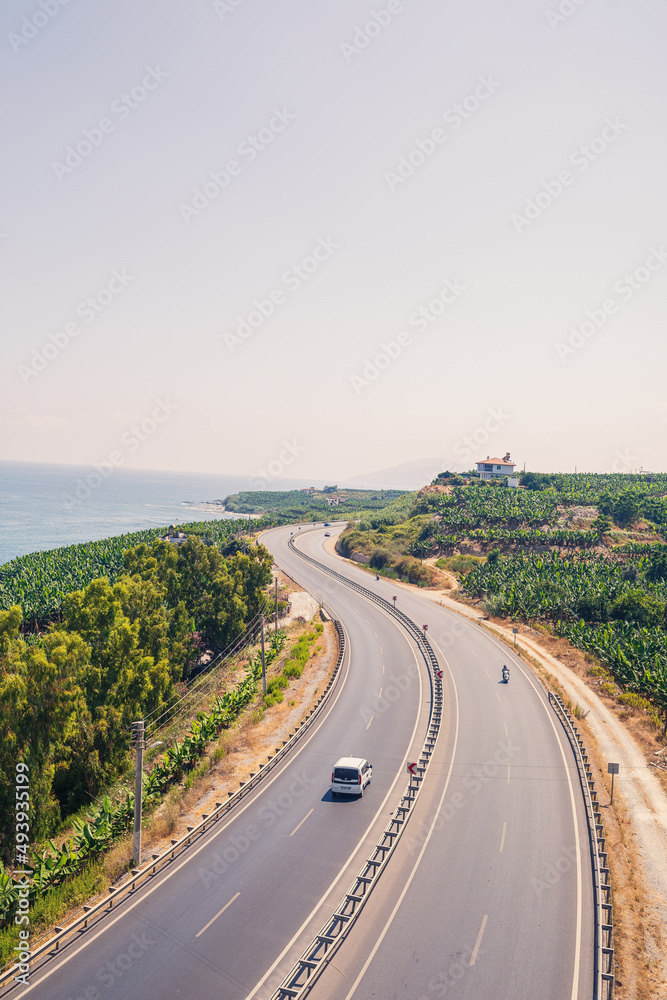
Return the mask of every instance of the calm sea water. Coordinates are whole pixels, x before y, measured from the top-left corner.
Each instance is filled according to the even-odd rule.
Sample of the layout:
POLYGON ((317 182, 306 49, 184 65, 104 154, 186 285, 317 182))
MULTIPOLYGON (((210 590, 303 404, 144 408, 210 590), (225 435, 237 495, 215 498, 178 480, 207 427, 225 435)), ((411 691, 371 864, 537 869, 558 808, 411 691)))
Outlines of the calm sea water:
MULTIPOLYGON (((201 502, 220 500, 233 493, 250 489, 248 477, 117 469, 105 480, 90 467, 0 462, 0 565, 19 555, 148 528, 227 516, 201 502)), ((311 482, 281 480, 274 489, 289 489, 312 484, 311 482)))

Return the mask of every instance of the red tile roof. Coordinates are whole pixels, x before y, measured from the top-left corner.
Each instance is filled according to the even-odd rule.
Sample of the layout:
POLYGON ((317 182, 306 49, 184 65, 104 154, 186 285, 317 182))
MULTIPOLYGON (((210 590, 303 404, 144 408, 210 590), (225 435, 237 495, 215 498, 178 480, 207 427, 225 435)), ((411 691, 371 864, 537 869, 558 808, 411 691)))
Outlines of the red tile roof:
POLYGON ((492 464, 496 465, 498 464, 503 465, 510 466, 514 467, 516 463, 499 458, 495 457, 487 458, 478 461, 476 464, 492 464))

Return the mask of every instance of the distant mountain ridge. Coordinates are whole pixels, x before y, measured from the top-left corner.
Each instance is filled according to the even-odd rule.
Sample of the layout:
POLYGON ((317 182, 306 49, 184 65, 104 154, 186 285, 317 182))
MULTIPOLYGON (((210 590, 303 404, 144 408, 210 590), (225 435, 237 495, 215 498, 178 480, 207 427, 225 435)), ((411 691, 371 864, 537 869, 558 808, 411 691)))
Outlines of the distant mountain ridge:
POLYGON ((375 471, 356 475, 348 479, 339 485, 343 488, 391 489, 417 490, 431 481, 447 467, 444 459, 435 457, 426 457, 375 471))

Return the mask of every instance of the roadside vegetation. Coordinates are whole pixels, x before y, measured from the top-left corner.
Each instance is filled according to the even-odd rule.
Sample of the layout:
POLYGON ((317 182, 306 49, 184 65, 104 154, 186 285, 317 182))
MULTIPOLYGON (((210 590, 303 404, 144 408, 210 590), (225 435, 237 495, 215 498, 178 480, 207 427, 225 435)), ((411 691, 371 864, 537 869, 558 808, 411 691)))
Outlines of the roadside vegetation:
POLYGON ((21 634, 23 614, 20 604, 0 613, 0 857, 10 861, 14 834, 14 770, 20 761, 30 775, 30 838, 43 841, 52 836, 64 817, 89 803, 124 771, 130 760, 131 722, 162 712, 186 693, 188 682, 208 661, 257 627, 257 614, 268 602, 264 589, 271 578, 271 556, 262 545, 228 555, 194 535, 179 547, 165 541, 144 542, 124 552, 124 573, 113 583, 103 576, 63 596, 59 619, 42 632, 21 634))
POLYGON ((22 631, 37 631, 60 619, 64 597, 75 590, 82 589, 97 578, 105 576, 112 584, 126 573, 125 554, 129 549, 144 543, 151 545, 161 537, 176 531, 201 538, 206 545, 216 545, 225 556, 248 548, 248 533, 265 529, 282 520, 269 517, 264 519, 217 519, 212 521, 194 522, 156 529, 147 529, 142 531, 30 554, 16 558, 0 566, 0 610, 7 610, 18 604, 22 609, 22 631))
POLYGON ((651 706, 651 717, 667 732, 667 474, 565 475, 528 472, 521 475, 521 489, 507 487, 506 480, 483 483, 471 472, 463 476, 445 472, 417 494, 411 496, 402 517, 375 515, 353 524, 339 537, 339 552, 386 575, 424 586, 442 586, 437 570, 457 576, 461 593, 481 604, 487 614, 535 623, 562 637, 600 662, 609 673, 607 683, 651 706))
POLYGON ((248 491, 228 496, 224 501, 225 509, 232 512, 250 514, 278 515, 290 520, 325 520, 351 515, 358 516, 361 512, 382 510, 394 500, 402 496, 402 490, 363 490, 337 489, 336 485, 313 491, 296 490, 279 492, 265 491, 248 491), (329 502, 334 499, 339 500, 337 504, 331 506, 329 502))

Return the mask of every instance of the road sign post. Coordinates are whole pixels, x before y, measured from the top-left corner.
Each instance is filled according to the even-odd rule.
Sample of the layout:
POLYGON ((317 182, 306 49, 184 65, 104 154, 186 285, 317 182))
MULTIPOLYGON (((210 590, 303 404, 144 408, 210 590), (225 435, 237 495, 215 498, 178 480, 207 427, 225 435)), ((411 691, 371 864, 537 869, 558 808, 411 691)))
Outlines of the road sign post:
POLYGON ((608 765, 608 771, 612 776, 611 794, 610 805, 613 804, 614 784, 614 775, 619 773, 620 767, 619 763, 614 763, 610 762, 608 765))
POLYGON ((397 596, 393 596, 394 607, 396 607, 397 596))
POLYGON ((143 767, 143 753, 145 746, 144 720, 132 723, 133 737, 133 743, 136 749, 135 799, 134 806, 133 853, 133 861, 136 867, 141 864, 142 813, 142 789, 143 767))
POLYGON ((417 766, 417 762, 412 762, 407 764, 407 768, 408 772, 412 777, 416 776, 415 774, 415 770, 417 766))
POLYGON ((513 635, 514 647, 516 648, 517 644, 517 640, 516 637, 518 632, 518 628, 517 627, 513 627, 512 632, 513 630, 513 635))
POLYGON ((265 650, 264 627, 264 616, 262 613, 260 617, 261 623, 261 657, 262 669, 263 691, 263 695, 266 696, 266 671, 265 650))

